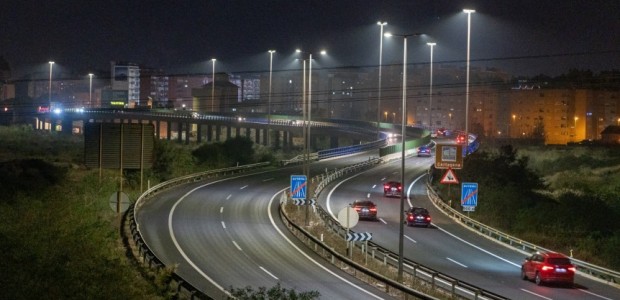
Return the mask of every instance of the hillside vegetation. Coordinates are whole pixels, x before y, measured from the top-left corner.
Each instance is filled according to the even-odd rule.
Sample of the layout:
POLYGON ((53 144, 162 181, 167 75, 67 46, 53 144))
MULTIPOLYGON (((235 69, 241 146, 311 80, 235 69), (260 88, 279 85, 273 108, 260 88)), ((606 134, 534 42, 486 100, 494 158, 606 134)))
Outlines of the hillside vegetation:
MULTIPOLYGON (((508 145, 495 149, 482 149, 466 159, 464 168, 455 172, 461 182, 477 182, 479 186, 478 207, 470 216, 484 223, 535 244, 567 254, 579 259, 617 270, 620 270, 620 257, 616 254, 620 246, 620 165, 620 151, 616 148, 568 146, 564 147, 524 147, 518 149, 508 145)), ((446 200, 448 195, 447 186, 437 183, 445 170, 434 170, 433 185, 440 190, 446 200)), ((460 199, 460 189, 453 198, 460 199)), ((453 201, 453 207, 460 209, 457 205, 458 201, 453 201)))

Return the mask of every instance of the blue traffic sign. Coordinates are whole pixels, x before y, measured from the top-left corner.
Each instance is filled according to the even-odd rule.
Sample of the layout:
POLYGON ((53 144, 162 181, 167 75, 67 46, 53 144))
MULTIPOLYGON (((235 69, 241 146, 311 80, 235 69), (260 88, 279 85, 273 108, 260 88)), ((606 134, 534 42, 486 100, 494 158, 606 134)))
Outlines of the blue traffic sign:
POLYGON ((291 199, 304 199, 306 198, 307 190, 307 177, 304 175, 291 175, 291 182, 290 186, 291 194, 291 199))
POLYGON ((461 193, 461 205, 464 206, 477 206, 478 198, 478 183, 463 182, 461 188, 462 188, 461 193))

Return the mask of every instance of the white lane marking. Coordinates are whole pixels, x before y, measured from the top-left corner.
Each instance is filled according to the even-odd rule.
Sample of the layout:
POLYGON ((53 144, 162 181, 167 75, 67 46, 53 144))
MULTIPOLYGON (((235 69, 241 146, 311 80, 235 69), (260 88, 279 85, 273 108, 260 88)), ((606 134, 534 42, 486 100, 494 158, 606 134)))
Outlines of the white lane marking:
POLYGON ((329 213, 334 219, 338 219, 334 214, 331 208, 330 202, 332 193, 342 184, 347 181, 358 176, 362 174, 364 172, 361 172, 342 181, 341 181, 332 188, 328 194, 326 201, 326 206, 329 213))
POLYGON ((591 295, 597 297, 608 300, 613 300, 612 298, 608 298, 604 296, 593 293, 586 290, 581 289, 577 289, 583 292, 591 295))
POLYGON ((241 247, 235 242, 237 241, 232 241, 235 246, 239 251, 243 251, 241 247))
POLYGON ((226 228, 226 226, 224 221, 221 221, 222 226, 225 230, 226 228))
POLYGON ((373 185, 372 189, 376 188, 377 185, 375 185, 377 184, 373 185))
POLYGON ((404 235, 404 237, 414 243, 417 243, 417 241, 413 239, 408 236, 404 235))
POLYGON ((272 277, 276 280, 279 280, 279 278, 275 276, 271 273, 261 266, 259 266, 259 268, 272 277))
POLYGON ((379 218, 379 222, 380 221, 385 224, 387 225, 387 223, 383 218, 379 218))
POLYGON ((229 200, 232 196, 232 194, 229 194, 226 199, 227 200, 229 200))
POLYGON ((268 179, 264 179, 263 182, 265 182, 273 180, 275 178, 266 178, 268 179))
POLYGON ((551 298, 549 298, 536 293, 530 291, 522 288, 520 289, 525 292, 541 298, 549 300, 554 300, 551 298))
POLYGON ((384 299, 370 292, 340 276, 327 268, 320 263, 313 259, 296 245, 288 238, 282 232, 276 225, 272 214, 270 208, 273 202, 277 195, 287 190, 288 187, 281 190, 272 196, 267 207, 268 213, 269 218, 273 226, 284 239, 294 248, 300 253, 317 266, 339 279, 353 287, 377 299, 384 299))
POLYGON ((367 198, 370 198, 371 194, 369 192, 367 195, 367 198))
POLYGON ((222 214, 224 209, 224 207, 221 207, 220 210, 220 214, 222 214))
POLYGON ((448 257, 446 257, 446 259, 456 264, 465 268, 469 268, 467 266, 459 262, 458 262, 455 260, 448 257))
POLYGON ((248 187, 248 185, 244 185, 246 186, 240 187, 240 190, 242 190, 248 187))
POLYGON ((384 177, 380 179, 382 180, 380 181, 385 181, 386 179, 386 177, 384 177))

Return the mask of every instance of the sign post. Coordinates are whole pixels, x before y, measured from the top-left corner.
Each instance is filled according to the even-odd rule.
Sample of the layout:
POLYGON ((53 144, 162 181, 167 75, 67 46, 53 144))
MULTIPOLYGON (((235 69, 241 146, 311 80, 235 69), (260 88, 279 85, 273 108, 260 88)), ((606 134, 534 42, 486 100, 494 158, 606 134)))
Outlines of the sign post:
POLYGON ((444 184, 448 184, 448 196, 450 207, 451 205, 451 185, 454 184, 458 184, 459 182, 455 174, 452 169, 453 168, 448 167, 448 168, 441 180, 440 183, 444 184))

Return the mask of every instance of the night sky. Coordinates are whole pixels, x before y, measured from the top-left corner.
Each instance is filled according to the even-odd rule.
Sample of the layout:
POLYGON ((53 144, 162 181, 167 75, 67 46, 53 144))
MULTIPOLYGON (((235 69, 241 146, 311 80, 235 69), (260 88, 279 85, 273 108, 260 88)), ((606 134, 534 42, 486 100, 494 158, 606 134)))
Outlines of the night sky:
MULTIPOLYGON (((380 29, 376 22, 380 20, 389 22, 384 30, 396 33, 425 33, 423 37, 409 39, 408 61, 412 63, 429 63, 430 52, 426 42, 435 41, 434 61, 463 63, 466 58, 467 17, 462 8, 477 9, 472 16, 471 47, 472 66, 501 68, 515 75, 559 75, 571 68, 601 70, 620 69, 620 0, 523 1, 399 0, 388 1, 372 0, 318 0, 256 1, 236 0, 177 0, 173 1, 113 0, 22 0, 14 1, 2 0, 0 4, 0 53, 11 66, 14 77, 48 69, 48 60, 56 61, 54 68, 78 74, 109 69, 111 60, 135 62, 151 68, 159 68, 169 73, 211 73, 211 58, 217 58, 217 71, 237 72, 269 70, 269 49, 276 49, 274 69, 285 68, 295 48, 299 47, 309 52, 328 51, 330 59, 323 67, 378 65, 380 29)), ((402 39, 384 39, 383 64, 402 63, 402 39)))

